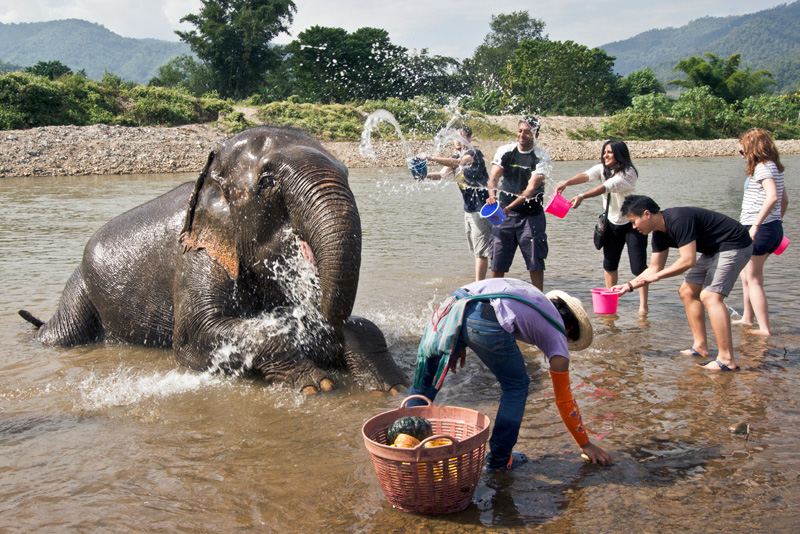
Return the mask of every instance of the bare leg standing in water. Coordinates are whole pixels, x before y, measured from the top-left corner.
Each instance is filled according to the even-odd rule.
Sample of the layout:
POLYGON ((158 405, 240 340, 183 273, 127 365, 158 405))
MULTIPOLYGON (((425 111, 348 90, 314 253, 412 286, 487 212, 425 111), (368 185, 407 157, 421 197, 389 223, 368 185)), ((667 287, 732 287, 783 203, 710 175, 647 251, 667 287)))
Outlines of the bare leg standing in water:
POLYGON ((757 256, 752 256, 750 261, 741 274, 743 289, 744 308, 741 319, 732 322, 739 325, 754 326, 754 318, 758 321, 758 328, 751 332, 767 336, 771 335, 769 324, 768 304, 763 284, 764 277, 763 273, 764 265, 769 254, 757 256))

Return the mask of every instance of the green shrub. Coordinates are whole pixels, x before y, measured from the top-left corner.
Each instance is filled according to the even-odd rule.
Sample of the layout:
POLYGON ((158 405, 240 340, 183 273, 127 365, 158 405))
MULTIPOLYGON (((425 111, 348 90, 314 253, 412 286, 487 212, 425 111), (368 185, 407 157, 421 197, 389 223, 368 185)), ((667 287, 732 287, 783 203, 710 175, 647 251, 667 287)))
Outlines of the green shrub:
POLYGON ((140 125, 154 125, 171 126, 194 123, 211 122, 217 120, 220 111, 231 111, 232 107, 224 101, 212 98, 197 98, 182 90, 150 86, 137 86, 124 94, 131 104, 130 110, 125 113, 124 119, 126 123, 140 125))
POLYGON ((682 121, 667 117, 658 117, 642 113, 625 110, 613 116, 603 124, 601 138, 616 138, 630 140, 650 140, 665 139, 669 140, 680 139, 695 139, 692 129, 682 121))
POLYGON ((725 100, 713 94, 708 86, 687 89, 672 107, 672 113, 675 118, 683 121, 693 128, 695 136, 704 139, 735 137, 742 127, 741 118, 725 100))
POLYGON ((45 77, 19 73, 0 74, 0 129, 22 129, 42 126, 108 124, 143 125, 172 125, 215 121, 221 111, 233 110, 229 104, 216 98, 196 98, 184 92, 154 87, 136 86, 129 90, 123 89, 128 85, 112 75, 104 76, 104 82, 98 83, 80 74, 62 76, 54 81, 45 77))
POLYGON ((499 89, 486 89, 482 88, 475 91, 470 95, 463 98, 462 103, 465 109, 493 115, 498 115, 506 113, 510 107, 503 94, 499 89))
POLYGON ((112 119, 120 109, 114 94, 81 75, 66 75, 54 81, 45 77, 18 73, 11 73, 0 76, 0 106, 1 112, 0 129, 19 129, 55 125, 87 125, 112 119))
POLYGON ((567 131, 567 135, 570 140, 586 141, 603 140, 607 139, 609 137, 602 132, 591 128, 583 129, 573 130, 567 131))
POLYGON ((484 140, 504 140, 513 138, 515 133, 510 131, 498 124, 492 123, 488 121, 480 115, 467 118, 466 123, 472 129, 474 138, 478 138, 484 140))
POLYGON ((800 124, 797 117, 800 112, 800 101, 784 96, 761 95, 750 97, 740 102, 738 112, 742 119, 742 131, 750 128, 757 127, 770 131, 778 139, 791 139, 800 137, 800 124))
POLYGON ((288 126, 301 129, 315 137, 326 140, 357 140, 361 137, 365 116, 356 109, 351 106, 340 104, 320 104, 288 102, 274 102, 262 107, 256 114, 263 123, 275 126, 288 126))
POLYGON ((237 111, 232 111, 234 112, 227 113, 221 116, 218 124, 226 131, 231 134, 235 134, 251 127, 253 127, 257 125, 251 122, 246 119, 244 113, 237 111))

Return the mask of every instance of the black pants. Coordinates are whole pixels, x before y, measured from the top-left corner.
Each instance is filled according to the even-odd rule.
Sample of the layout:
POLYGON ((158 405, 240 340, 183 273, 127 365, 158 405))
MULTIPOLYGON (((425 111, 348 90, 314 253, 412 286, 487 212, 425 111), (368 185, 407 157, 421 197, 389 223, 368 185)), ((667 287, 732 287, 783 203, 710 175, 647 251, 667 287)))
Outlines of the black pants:
POLYGON ((616 225, 609 221, 606 240, 603 250, 604 258, 603 267, 606 272, 613 272, 618 270, 623 248, 627 243, 631 272, 635 277, 645 270, 647 266, 647 236, 635 230, 630 222, 623 225, 616 225))

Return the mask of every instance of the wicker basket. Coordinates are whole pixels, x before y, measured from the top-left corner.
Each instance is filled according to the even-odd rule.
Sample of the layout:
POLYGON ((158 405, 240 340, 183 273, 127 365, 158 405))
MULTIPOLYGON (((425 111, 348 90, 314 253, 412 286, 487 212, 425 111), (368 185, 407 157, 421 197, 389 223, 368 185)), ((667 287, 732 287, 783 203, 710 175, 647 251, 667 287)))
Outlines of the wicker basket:
POLYGON ((443 514, 461 511, 469 505, 478 482, 483 464, 486 442, 488 438, 490 421, 488 417, 474 410, 449 406, 437 406, 422 395, 414 395, 405 399, 398 409, 380 414, 370 419, 363 425, 362 432, 366 447, 370 454, 375 471, 385 495, 392 505, 404 511, 427 514, 443 514), (417 415, 428 419, 432 424, 433 436, 424 440, 413 449, 390 447, 387 443, 386 433, 394 421, 401 417, 417 415), (423 447, 426 442, 447 437, 452 441, 451 445, 432 447, 423 447), (406 407, 406 403, 413 398, 419 398, 430 403, 426 406, 406 407))

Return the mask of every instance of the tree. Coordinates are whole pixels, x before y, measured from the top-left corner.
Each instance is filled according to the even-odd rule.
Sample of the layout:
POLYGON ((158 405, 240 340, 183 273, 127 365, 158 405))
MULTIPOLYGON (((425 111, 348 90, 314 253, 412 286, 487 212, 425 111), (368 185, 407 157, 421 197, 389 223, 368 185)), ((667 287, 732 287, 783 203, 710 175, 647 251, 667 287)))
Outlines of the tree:
POLYGON ((172 59, 158 69, 158 74, 148 82, 148 86, 186 89, 191 94, 199 97, 212 91, 212 75, 207 64, 199 62, 189 55, 182 55, 172 59))
POLYGON ((622 108, 630 106, 635 97, 640 96, 665 93, 664 87, 658 80, 655 74, 650 67, 645 67, 647 68, 634 71, 620 80, 619 95, 620 96, 619 107, 622 108))
POLYGON ((636 96, 641 96, 656 93, 665 93, 664 87, 658 80, 654 72, 649 66, 644 69, 640 69, 632 72, 622 79, 623 86, 629 95, 631 99, 636 96))
POLYGON ((619 80, 613 72, 614 57, 597 48, 591 49, 573 42, 524 40, 519 45, 503 74, 501 84, 505 93, 519 98, 519 106, 523 112, 539 108, 543 111, 567 113, 588 113, 595 114, 611 111, 617 107, 619 80))
POLYGON ((40 61, 33 66, 24 68, 23 72, 39 76, 47 77, 51 80, 55 80, 63 76, 72 74, 71 68, 63 64, 59 61, 40 61))
POLYGON ((455 58, 436 55, 430 56, 427 49, 422 49, 417 53, 405 54, 403 58, 398 59, 398 68, 400 75, 400 85, 397 96, 408 99, 420 96, 425 96, 440 99, 461 95, 468 91, 469 79, 460 69, 461 65, 455 58))
POLYGON ((203 61, 207 63, 212 74, 212 85, 222 97, 243 98, 256 92, 263 83, 269 70, 278 64, 279 56, 269 44, 279 34, 287 32, 297 8, 292 0, 202 0, 202 7, 199 14, 190 14, 182 18, 180 22, 189 22, 198 29, 185 32, 176 31, 183 41, 189 44, 193 52, 203 61))
POLYGON ((741 54, 737 53, 732 55, 726 60, 719 57, 711 51, 700 57, 692 57, 679 61, 672 71, 681 71, 686 74, 687 78, 670 81, 667 85, 674 85, 687 88, 709 87, 712 94, 724 100, 728 103, 732 103, 743 100, 751 96, 762 94, 769 91, 769 87, 778 83, 772 80, 770 71, 764 69, 753 72, 749 66, 744 70, 739 70, 741 65, 741 54))
POLYGON ((297 39, 287 47, 292 56, 291 64, 298 91, 303 98, 314 101, 342 103, 353 100, 380 99, 396 94, 401 84, 402 73, 397 68, 407 53, 405 48, 391 43, 387 30, 367 27, 361 28, 352 33, 340 28, 313 26, 299 34, 297 39))
POLYGON ((502 70, 513 56, 514 52, 523 40, 547 41, 548 36, 544 34, 545 23, 542 19, 531 18, 527 10, 491 16, 490 31, 485 37, 483 42, 476 50, 471 60, 465 61, 465 69, 474 79, 475 88, 486 88, 497 83, 496 74, 502 70))

